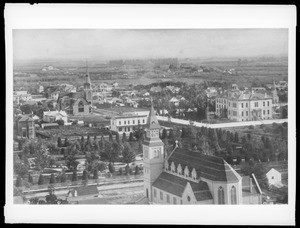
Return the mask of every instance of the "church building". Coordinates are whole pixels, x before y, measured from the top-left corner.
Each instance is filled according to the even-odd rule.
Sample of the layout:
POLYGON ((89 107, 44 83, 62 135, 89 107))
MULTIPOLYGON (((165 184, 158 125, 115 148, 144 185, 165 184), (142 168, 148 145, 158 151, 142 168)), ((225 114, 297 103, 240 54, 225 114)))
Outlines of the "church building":
POLYGON ((156 117, 153 106, 151 108, 146 127, 146 136, 143 145, 144 171, 144 193, 150 204, 261 204, 262 198, 262 193, 258 183, 254 175, 241 177, 223 158, 203 154, 199 152, 190 151, 184 148, 179 148, 177 144, 168 157, 164 150, 164 144, 159 137, 159 132, 160 126, 156 117))
POLYGON ((60 93, 59 96, 57 104, 58 104, 59 111, 64 111, 69 115, 77 116, 86 115, 90 114, 90 109, 92 105, 92 87, 90 77, 88 70, 87 63, 86 66, 86 75, 85 80, 84 87, 83 91, 75 92, 64 93, 60 93))

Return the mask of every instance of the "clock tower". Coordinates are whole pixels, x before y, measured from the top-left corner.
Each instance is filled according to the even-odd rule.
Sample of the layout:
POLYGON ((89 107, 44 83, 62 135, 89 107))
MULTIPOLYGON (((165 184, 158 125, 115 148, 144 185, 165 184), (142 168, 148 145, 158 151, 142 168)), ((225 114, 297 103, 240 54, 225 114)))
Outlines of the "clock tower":
POLYGON ((164 144, 159 137, 160 126, 156 117, 154 109, 151 103, 151 108, 147 122, 146 129, 146 135, 145 139, 143 143, 143 149, 144 171, 144 192, 145 196, 149 199, 149 202, 152 202, 153 195, 152 194, 152 185, 153 183, 163 171, 164 163, 164 144))

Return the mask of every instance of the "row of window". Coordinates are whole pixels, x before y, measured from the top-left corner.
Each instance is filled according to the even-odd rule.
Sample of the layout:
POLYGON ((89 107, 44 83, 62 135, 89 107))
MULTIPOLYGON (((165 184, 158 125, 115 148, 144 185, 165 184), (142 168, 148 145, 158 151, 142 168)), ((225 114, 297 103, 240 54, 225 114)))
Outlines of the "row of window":
MULTIPOLYGON (((232 115, 235 116, 237 116, 237 111, 232 111, 232 115)), ((244 111, 241 111, 241 116, 244 117, 244 111)), ((245 116, 248 116, 249 113, 247 112, 249 111, 245 111, 245 116)), ((270 115, 270 110, 267 110, 267 115, 270 115)), ((263 115, 266 115, 266 113, 264 109, 263 111, 263 115)), ((229 109, 228 113, 230 116, 231 113, 229 109)))
MULTIPOLYGON (((168 194, 166 194, 166 199, 167 203, 171 203, 170 195, 168 194)), ((164 195, 162 191, 160 191, 160 200, 163 200, 164 199, 164 195)), ((177 198, 175 197, 173 197, 172 202, 173 204, 177 204, 177 198)), ((154 187, 154 198, 157 198, 157 191, 154 187)), ((182 200, 180 200, 180 203, 183 204, 182 200)))
MULTIPOLYGON (((233 102, 232 105, 233 108, 236 108, 237 107, 237 103, 235 102, 233 102)), ((254 102, 254 107, 259 107, 259 102, 254 102)), ((263 107, 267 106, 266 105, 266 103, 264 100, 263 102, 263 107)), ((270 106, 270 102, 268 101, 267 100, 267 104, 268 108, 270 106)), ((245 106, 245 108, 248 108, 248 104, 246 101, 245 106)), ((244 103, 241 103, 241 108, 244 108, 244 103)), ((231 105, 230 101, 228 104, 229 108, 231 105)), ((217 107, 218 109, 218 104, 217 107)))
MULTIPOLYGON (((128 121, 124 120, 123 123, 125 125, 127 124, 131 124, 130 121, 131 120, 126 120, 128 121)), ((142 121, 143 125, 145 123, 145 119, 142 119, 142 121)), ((135 124, 135 120, 132 120, 132 124, 134 124, 135 124)), ((122 121, 119 121, 119 125, 122 125, 122 121)), ((139 124, 142 122, 139 120, 138 119, 138 124, 139 124)))
POLYGON ((122 131, 126 132, 130 132, 131 130, 131 128, 130 127, 126 127, 122 128, 124 127, 119 127, 119 132, 124 132, 122 131), (123 129, 124 129, 124 130, 123 131, 123 129))

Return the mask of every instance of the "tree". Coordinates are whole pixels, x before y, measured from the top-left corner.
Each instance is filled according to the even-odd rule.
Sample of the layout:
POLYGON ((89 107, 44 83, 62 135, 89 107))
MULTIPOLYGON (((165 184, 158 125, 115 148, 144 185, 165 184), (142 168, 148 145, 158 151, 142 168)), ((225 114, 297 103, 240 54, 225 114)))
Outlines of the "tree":
POLYGON ((108 165, 109 169, 110 174, 111 173, 114 173, 115 171, 115 169, 112 163, 109 163, 109 167, 108 165))
POLYGON ((109 141, 112 142, 113 141, 113 137, 111 132, 109 132, 109 141))
POLYGON ((34 182, 32 177, 29 173, 28 177, 28 181, 30 184, 34 184, 34 182))
POLYGON ((116 142, 119 143, 120 143, 120 138, 119 133, 116 133, 116 142))
POLYGON ((123 155, 122 161, 127 164, 131 163, 131 162, 135 161, 135 155, 134 153, 128 144, 126 144, 125 143, 124 148, 122 152, 122 157, 123 155))
POLYGON ((56 182, 56 180, 54 174, 52 173, 50 177, 50 182, 48 183, 52 184, 55 184, 56 182))
POLYGON ((56 119, 56 123, 61 126, 65 125, 64 124, 64 121, 62 119, 58 119, 57 121, 56 119))
POLYGON ((105 160, 111 163, 114 163, 119 156, 121 149, 120 145, 118 143, 114 142, 109 142, 105 141, 104 143, 104 147, 102 153, 101 152, 101 157, 105 160))
POLYGON ((21 177, 19 176, 18 175, 16 182, 16 187, 22 187, 23 186, 23 182, 21 177))
POLYGON ((128 175, 129 175, 129 172, 130 168, 128 164, 127 164, 125 168, 125 174, 128 175))
POLYGON ((122 143, 126 142, 126 134, 127 133, 123 132, 122 142, 124 142, 122 143))
POLYGON ((93 179, 98 179, 98 170, 97 166, 94 170, 93 175, 93 179))
POLYGON ((129 137, 129 142, 133 142, 133 134, 134 133, 130 132, 129 137))
POLYGON ((44 182, 44 177, 41 173, 38 180, 38 185, 43 185, 45 181, 44 182))
POLYGON ((136 165, 135 170, 135 175, 139 175, 139 169, 138 165, 136 165))
POLYGON ((120 166, 119 170, 119 174, 122 175, 123 174, 123 170, 120 166))
POLYGON ((67 138, 65 138, 64 145, 64 147, 67 147, 71 144, 69 143, 67 138))
POLYGON ((73 171, 72 176, 72 182, 74 182, 78 180, 77 172, 75 171, 73 171))
POLYGON ((67 178, 66 179, 66 174, 63 172, 61 175, 61 183, 65 183, 67 178))
POLYGON ((82 179, 83 181, 87 181, 88 179, 88 174, 86 170, 83 171, 82 179))
POLYGON ((104 162, 100 162, 98 165, 98 169, 101 173, 102 172, 106 169, 106 164, 104 162))
POLYGON ((237 143, 239 142, 239 136, 237 132, 235 132, 234 138, 234 142, 237 143))
POLYGON ((162 139, 168 138, 167 137, 167 130, 164 128, 162 132, 161 140, 162 139))

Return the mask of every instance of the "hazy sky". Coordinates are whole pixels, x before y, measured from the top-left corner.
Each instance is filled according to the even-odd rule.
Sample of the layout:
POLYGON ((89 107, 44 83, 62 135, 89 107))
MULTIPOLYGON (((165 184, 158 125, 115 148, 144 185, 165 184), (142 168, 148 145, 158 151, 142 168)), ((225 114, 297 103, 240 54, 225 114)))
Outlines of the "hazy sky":
POLYGON ((14 59, 49 59, 56 58, 79 59, 92 59, 96 58, 103 59, 136 58, 146 58, 167 57, 188 58, 229 57, 236 57, 264 55, 288 55, 288 29, 213 29, 209 30, 205 29, 177 30, 134 30, 80 29, 49 29, 39 30, 41 29, 27 30, 13 30, 13 53, 14 59))

